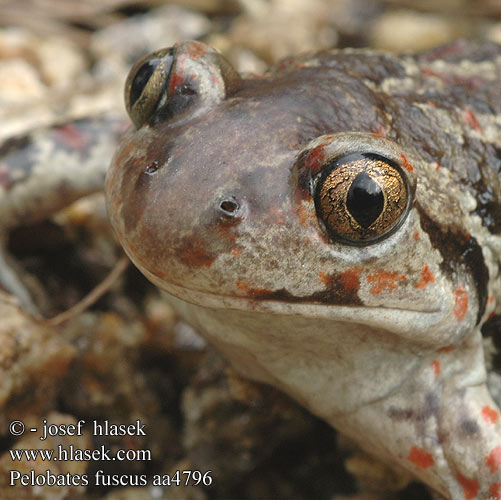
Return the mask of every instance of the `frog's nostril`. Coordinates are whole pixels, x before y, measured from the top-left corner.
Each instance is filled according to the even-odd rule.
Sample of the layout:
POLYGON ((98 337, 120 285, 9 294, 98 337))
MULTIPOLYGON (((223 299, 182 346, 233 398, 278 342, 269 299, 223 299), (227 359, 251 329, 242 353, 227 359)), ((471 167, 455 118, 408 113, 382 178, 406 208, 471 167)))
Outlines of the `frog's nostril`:
POLYGON ((219 210, 224 214, 231 217, 235 217, 236 216, 238 212, 240 207, 238 202, 237 201, 234 197, 229 197, 231 198, 226 198, 220 201, 219 204, 219 210))
POLYGON ((159 167, 159 162, 156 160, 154 160, 151 162, 145 167, 144 172, 145 174, 149 175, 153 175, 158 171, 159 167))

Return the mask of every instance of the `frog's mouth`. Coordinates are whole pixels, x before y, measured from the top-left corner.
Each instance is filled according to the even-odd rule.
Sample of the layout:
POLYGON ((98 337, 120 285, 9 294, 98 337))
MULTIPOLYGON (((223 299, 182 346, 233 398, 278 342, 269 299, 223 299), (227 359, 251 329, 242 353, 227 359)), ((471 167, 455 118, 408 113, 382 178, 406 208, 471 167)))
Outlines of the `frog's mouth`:
POLYGON ((378 328, 389 329, 396 333, 412 336, 413 340, 419 337, 419 332, 429 332, 449 317, 449 305, 443 302, 433 309, 428 308, 416 309, 379 306, 322 304, 311 302, 302 302, 255 298, 227 296, 194 290, 170 283, 160 282, 153 276, 148 277, 170 297, 201 307, 211 309, 225 309, 276 315, 305 317, 365 324, 378 328))

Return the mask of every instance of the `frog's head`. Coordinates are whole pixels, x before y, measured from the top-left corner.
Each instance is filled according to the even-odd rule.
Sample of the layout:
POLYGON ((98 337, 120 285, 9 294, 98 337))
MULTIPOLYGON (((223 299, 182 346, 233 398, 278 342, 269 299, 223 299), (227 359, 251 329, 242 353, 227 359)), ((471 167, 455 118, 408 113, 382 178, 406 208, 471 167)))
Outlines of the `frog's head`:
POLYGON ((131 70, 126 87, 126 104, 134 125, 122 140, 107 179, 107 200, 112 223, 128 255, 147 277, 164 290, 180 299, 209 307, 329 318, 378 326, 423 343, 446 345, 472 329, 484 312, 486 271, 479 245, 462 230, 464 212, 448 176, 423 161, 411 145, 383 137, 380 130, 391 130, 391 123, 377 95, 356 77, 333 67, 321 67, 306 63, 290 64, 276 74, 244 81, 221 55, 199 42, 185 42, 146 57, 131 70))

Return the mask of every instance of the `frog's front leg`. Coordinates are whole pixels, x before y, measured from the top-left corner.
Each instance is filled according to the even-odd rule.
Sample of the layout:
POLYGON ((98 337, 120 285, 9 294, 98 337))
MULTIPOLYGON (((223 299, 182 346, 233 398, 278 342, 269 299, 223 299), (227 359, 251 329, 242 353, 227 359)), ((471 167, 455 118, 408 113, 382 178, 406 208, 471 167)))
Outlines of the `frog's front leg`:
POLYGON ((499 418, 500 411, 490 394, 485 383, 486 378, 481 334, 478 329, 461 347, 447 349, 440 353, 444 372, 438 417, 438 437, 443 449, 444 457, 450 469, 449 489, 453 498, 468 499, 501 499, 501 422, 499 418))
POLYGON ((490 396, 485 384, 480 385, 462 388, 446 388, 443 395, 444 403, 439 422, 439 437, 443 440, 442 444, 445 458, 450 468, 450 477, 448 486, 452 499, 501 499, 501 424, 499 420, 499 409, 490 396))
POLYGON ((501 427, 500 410, 490 395, 485 384, 485 373, 480 331, 476 331, 467 341, 460 345, 450 345, 424 355, 420 370, 412 375, 399 389, 387 397, 366 406, 336 422, 339 427, 371 428, 370 434, 362 437, 353 435, 365 448, 372 449, 379 455, 386 455, 389 461, 398 466, 402 466, 452 500, 462 500, 501 499, 501 427))

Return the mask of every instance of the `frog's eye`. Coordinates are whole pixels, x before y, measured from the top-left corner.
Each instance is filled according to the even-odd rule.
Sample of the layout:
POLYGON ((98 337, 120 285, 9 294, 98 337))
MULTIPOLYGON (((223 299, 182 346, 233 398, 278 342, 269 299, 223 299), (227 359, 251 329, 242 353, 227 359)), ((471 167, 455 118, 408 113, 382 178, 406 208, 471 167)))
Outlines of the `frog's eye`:
POLYGON ((324 225, 329 236, 336 240, 353 245, 365 245, 372 244, 388 236, 396 230, 405 219, 410 199, 408 182, 402 170, 396 163, 379 155, 368 153, 353 153, 336 159, 325 168, 314 185, 314 198, 317 215, 324 225))
POLYGON ((220 101, 240 88, 241 82, 240 77, 227 60, 213 48, 200 42, 189 41, 177 44, 173 47, 159 50, 142 58, 134 65, 129 73, 125 87, 125 100, 128 114, 137 129, 150 122, 156 123, 189 113, 193 113, 220 101))
POLYGON ((128 76, 125 87, 125 98, 126 108, 129 115, 136 128, 140 128, 149 118, 155 110, 164 92, 172 68, 174 48, 167 48, 152 53, 142 58, 133 66, 128 76))

